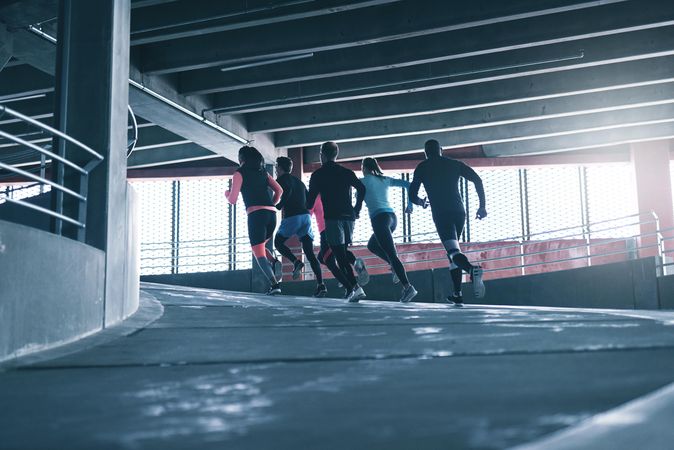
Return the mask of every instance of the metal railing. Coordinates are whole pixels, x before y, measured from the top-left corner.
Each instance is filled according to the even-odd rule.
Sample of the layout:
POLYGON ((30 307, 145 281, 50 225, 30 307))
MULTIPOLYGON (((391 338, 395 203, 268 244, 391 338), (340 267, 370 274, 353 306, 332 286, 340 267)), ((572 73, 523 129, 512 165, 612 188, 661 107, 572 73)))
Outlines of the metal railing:
MULTIPOLYGON (((482 264, 487 273, 518 271, 523 276, 530 268, 545 266, 544 270, 554 270, 554 266, 581 262, 587 266, 623 255, 625 259, 632 259, 645 252, 649 252, 661 257, 672 250, 666 250, 663 235, 657 215, 653 212, 648 212, 619 217, 587 224, 535 233, 525 236, 508 237, 494 241, 465 243, 465 252, 473 262, 482 264), (650 228, 653 230, 642 232, 642 228, 650 228)), ((241 254, 249 254, 246 236, 231 239, 182 241, 178 243, 164 242, 143 243, 142 270, 178 269, 182 267, 200 267, 229 266, 241 254), (161 260, 171 262, 168 264, 156 264, 161 260), (157 254, 156 251, 168 253, 165 255, 157 254), (190 262, 181 264, 182 259, 190 262), (199 258, 207 258, 200 262, 199 258)), ((447 257, 435 231, 412 234, 412 240, 398 243, 399 257, 412 269, 419 264, 434 264, 441 265, 447 263, 447 257), (413 256, 422 253, 424 259, 414 260, 413 256), (429 245, 419 249, 419 244, 429 245)), ((374 255, 361 256, 366 262, 368 269, 388 268, 388 264, 374 255)), ((356 241, 354 247, 363 247, 366 241, 356 241)), ((305 274, 311 276, 307 263, 305 274)), ((298 248, 295 254, 301 254, 298 248)))
POLYGON ((0 130, 0 138, 5 139, 17 147, 28 150, 32 154, 40 154, 41 166, 37 169, 20 168, 18 163, 13 165, 6 161, 0 160, 0 169, 26 182, 36 182, 32 185, 49 186, 54 192, 56 201, 52 202, 53 208, 46 208, 22 199, 16 199, 0 191, 0 199, 27 208, 55 219, 55 231, 60 235, 64 221, 78 228, 78 240, 84 240, 84 232, 86 225, 86 210, 88 179, 90 172, 103 160, 103 156, 86 145, 54 128, 40 122, 0 104, 0 117, 7 115, 38 129, 56 143, 59 148, 68 143, 83 151, 86 156, 75 162, 69 158, 66 151, 55 152, 51 150, 4 131, 0 130), (64 213, 64 196, 68 196, 81 203, 76 217, 72 217, 64 213), (79 188, 74 190, 66 186, 64 171, 66 167, 73 171, 80 177, 79 188), (46 177, 45 166, 51 162, 51 168, 56 174, 53 180, 46 177))

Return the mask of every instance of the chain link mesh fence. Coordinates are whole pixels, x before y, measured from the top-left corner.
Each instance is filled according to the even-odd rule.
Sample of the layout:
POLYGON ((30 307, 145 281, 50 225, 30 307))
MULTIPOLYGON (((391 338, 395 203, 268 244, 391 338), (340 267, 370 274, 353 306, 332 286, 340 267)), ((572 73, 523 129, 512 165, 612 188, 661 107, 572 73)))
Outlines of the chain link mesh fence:
MULTIPOLYGON (((558 166, 523 168, 476 168, 483 181, 487 199, 488 217, 482 220, 475 219, 478 201, 473 185, 462 180, 461 187, 467 211, 467 223, 461 239, 465 242, 491 242, 509 239, 540 240, 565 237, 565 231, 551 233, 547 231, 576 227, 574 233, 590 224, 637 213, 636 190, 630 163, 613 163, 582 166, 558 166)), ((252 261, 247 235, 247 217, 241 198, 235 206, 227 204, 224 193, 231 183, 227 178, 173 180, 133 182, 142 200, 141 233, 143 245, 142 274, 178 273, 246 269, 251 267, 252 261)), ((389 192, 390 201, 398 218, 398 227, 394 235, 397 243, 439 242, 430 210, 414 206, 413 214, 404 214, 408 194, 402 188, 392 188, 389 192)), ((369 217, 365 208, 354 230, 354 243, 364 245, 372 234, 369 217)), ((629 237, 638 227, 607 230, 606 226, 592 228, 592 236, 598 238, 629 237)), ((412 180, 411 172, 386 172, 387 176, 412 180)), ((302 179, 307 185, 310 177, 308 173, 302 179)), ((314 233, 318 236, 317 226, 313 219, 314 233)), ((426 196, 422 185, 420 197, 426 196)), ((674 177, 674 163, 671 167, 674 177)))

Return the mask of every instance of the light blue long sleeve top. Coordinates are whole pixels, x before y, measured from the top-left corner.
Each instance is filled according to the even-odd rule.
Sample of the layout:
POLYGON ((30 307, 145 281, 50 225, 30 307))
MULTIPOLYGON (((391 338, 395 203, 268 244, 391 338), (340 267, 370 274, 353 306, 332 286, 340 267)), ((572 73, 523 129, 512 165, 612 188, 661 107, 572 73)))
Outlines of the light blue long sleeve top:
POLYGON ((368 209, 369 216, 372 217, 384 212, 395 212, 390 205, 388 195, 388 189, 391 187, 396 187, 409 188, 410 182, 403 180, 384 176, 384 177, 367 174, 361 180, 366 187, 366 191, 364 200, 368 209))

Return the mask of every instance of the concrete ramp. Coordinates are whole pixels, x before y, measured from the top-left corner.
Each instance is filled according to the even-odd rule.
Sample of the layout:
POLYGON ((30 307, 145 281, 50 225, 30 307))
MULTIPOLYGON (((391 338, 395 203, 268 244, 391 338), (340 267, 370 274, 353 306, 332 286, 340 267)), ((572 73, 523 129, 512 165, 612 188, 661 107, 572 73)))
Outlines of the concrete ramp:
POLYGON ((446 305, 367 302, 352 305, 339 300, 265 296, 147 284, 142 289, 159 300, 165 309, 161 318, 129 335, 56 358, 5 369, 0 375, 0 448, 257 449, 500 449, 530 443, 654 391, 674 381, 674 316, 668 313, 598 310, 469 306, 459 310, 446 305))

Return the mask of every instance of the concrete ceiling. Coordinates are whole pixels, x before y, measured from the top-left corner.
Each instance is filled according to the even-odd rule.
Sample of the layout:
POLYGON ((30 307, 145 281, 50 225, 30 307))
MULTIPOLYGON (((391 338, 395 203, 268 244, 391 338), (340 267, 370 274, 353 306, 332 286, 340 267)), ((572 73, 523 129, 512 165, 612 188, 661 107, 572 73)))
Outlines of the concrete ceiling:
MULTIPOLYGON (((356 159, 366 155, 394 155, 418 152, 427 138, 437 138, 446 147, 482 146, 485 156, 511 156, 623 145, 628 142, 674 137, 674 3, 669 0, 475 0, 471 2, 445 0, 234 0, 223 2, 205 0, 132 0, 131 44, 132 62, 131 79, 219 126, 215 129, 135 88, 129 98, 138 115, 156 126, 141 130, 142 147, 131 163, 143 167, 222 156, 233 159, 238 143, 222 133, 222 129, 252 141, 272 159, 277 149, 303 147, 307 163, 317 160, 317 145, 326 140, 339 140, 345 158, 356 159)), ((26 0, 32 7, 18 14, 16 1, 0 10, 0 17, 13 37, 11 60, 5 52, 6 67, 0 73, 0 100, 15 96, 49 94, 53 89, 53 46, 24 27, 54 17, 56 0, 26 0)), ((22 107, 44 117, 50 104, 27 99, 22 107)))

